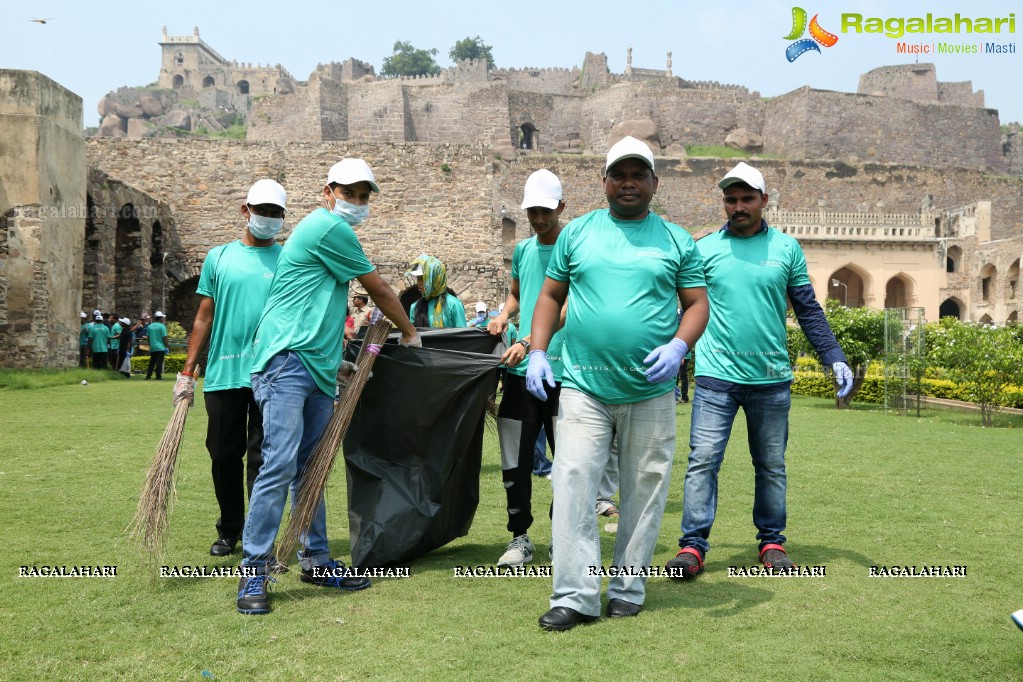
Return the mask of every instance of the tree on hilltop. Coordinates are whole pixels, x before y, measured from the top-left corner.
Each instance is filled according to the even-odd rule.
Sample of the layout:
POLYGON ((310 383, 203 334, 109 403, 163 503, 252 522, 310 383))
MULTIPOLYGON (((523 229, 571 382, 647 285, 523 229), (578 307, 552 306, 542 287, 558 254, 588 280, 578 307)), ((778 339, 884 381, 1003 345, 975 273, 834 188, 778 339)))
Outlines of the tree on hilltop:
POLYGON ((484 44, 482 38, 478 35, 473 38, 466 37, 465 39, 457 41, 448 53, 451 60, 457 64, 459 61, 467 59, 474 60, 487 60, 488 68, 493 69, 495 65, 492 53, 492 46, 484 44))
POLYGON ((395 41, 393 48, 393 54, 384 59, 381 73, 382 77, 409 77, 425 75, 436 75, 441 72, 441 68, 433 58, 439 51, 435 48, 428 50, 415 48, 409 41, 395 41))

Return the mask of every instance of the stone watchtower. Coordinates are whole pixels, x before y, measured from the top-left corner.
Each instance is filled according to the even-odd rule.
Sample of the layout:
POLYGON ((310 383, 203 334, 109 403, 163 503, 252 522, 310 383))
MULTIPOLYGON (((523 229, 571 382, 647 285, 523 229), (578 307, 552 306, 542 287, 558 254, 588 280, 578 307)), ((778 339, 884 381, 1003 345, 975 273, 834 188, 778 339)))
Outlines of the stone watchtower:
MULTIPOLYGON (((280 65, 255 65, 227 60, 201 39, 198 27, 194 28, 192 36, 169 36, 164 26, 160 43, 162 51, 161 66, 158 83, 161 88, 199 92, 215 90, 230 96, 242 96, 269 94, 290 94, 294 87, 294 80, 288 71, 280 65)), ((203 103, 215 106, 231 105, 240 110, 247 109, 247 102, 227 100, 222 99, 203 103)))

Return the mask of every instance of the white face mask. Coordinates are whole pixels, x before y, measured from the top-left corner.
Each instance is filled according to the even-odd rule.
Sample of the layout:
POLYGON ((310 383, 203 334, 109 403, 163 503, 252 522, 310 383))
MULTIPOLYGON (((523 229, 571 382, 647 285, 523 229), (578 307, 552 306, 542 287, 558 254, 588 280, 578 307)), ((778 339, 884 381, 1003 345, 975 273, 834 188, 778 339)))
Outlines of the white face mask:
POLYGON ((345 220, 348 224, 353 226, 357 225, 363 221, 368 217, 369 209, 369 205, 354 205, 335 197, 335 204, 331 212, 345 220))
POLYGON ((284 218, 273 218, 250 213, 248 225, 248 229, 254 238, 261 240, 271 239, 283 228, 284 218))

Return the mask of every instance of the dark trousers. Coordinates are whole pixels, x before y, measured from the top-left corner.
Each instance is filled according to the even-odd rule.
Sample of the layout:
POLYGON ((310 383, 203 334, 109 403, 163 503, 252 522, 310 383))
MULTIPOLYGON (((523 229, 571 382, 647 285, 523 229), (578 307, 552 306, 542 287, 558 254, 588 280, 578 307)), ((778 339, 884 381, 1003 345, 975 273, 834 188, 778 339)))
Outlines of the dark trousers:
POLYGON ((560 384, 553 389, 545 385, 548 397, 547 401, 540 401, 527 391, 525 377, 508 372, 505 377, 503 397, 498 412, 498 431, 502 457, 502 475, 507 497, 508 529, 513 535, 520 535, 527 532, 533 521, 531 513, 531 491, 534 462, 534 450, 541 427, 545 429, 552 456, 555 454, 554 421, 558 414, 560 384))
POLYGON ((87 368, 87 361, 89 353, 89 349, 88 345, 80 345, 79 362, 79 368, 87 368))
POLYGON ((220 508, 220 517, 216 525, 219 537, 238 539, 242 534, 245 521, 245 504, 246 490, 251 497, 252 488, 262 464, 261 450, 263 437, 262 418, 250 388, 205 392, 204 399, 208 417, 208 425, 206 443, 212 462, 211 470, 215 494, 220 508))
POLYGON ((92 369, 107 369, 108 350, 104 350, 102 351, 92 351, 92 369))
POLYGON ((689 400, 689 382, 688 369, 689 369, 687 361, 683 360, 680 364, 677 378, 677 382, 680 393, 680 399, 687 401, 689 400))
POLYGON ((146 378, 149 380, 155 369, 156 379, 162 379, 164 359, 167 351, 151 351, 150 359, 147 367, 146 378))

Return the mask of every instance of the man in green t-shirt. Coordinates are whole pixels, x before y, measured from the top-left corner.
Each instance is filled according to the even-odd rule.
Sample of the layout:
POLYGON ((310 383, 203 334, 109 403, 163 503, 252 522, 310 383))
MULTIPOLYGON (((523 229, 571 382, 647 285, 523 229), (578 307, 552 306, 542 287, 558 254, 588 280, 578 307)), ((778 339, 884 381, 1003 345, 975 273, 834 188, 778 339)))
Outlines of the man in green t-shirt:
POLYGON ((91 326, 88 322, 88 316, 83 310, 80 314, 79 359, 79 368, 87 368, 87 361, 89 346, 89 327, 91 326))
MULTIPOLYGON (((240 613, 261 614, 270 612, 266 573, 290 488, 294 502, 300 476, 333 411, 336 380, 341 361, 349 284, 355 278, 384 314, 400 328, 402 345, 422 345, 417 333, 395 294, 369 261, 353 229, 368 216, 370 195, 380 191, 370 168, 363 159, 344 159, 330 169, 322 194, 323 206, 301 220, 285 243, 253 338, 252 391, 263 417, 263 464, 253 488, 243 534, 243 565, 256 573, 241 579, 235 604, 240 613)), ((325 503, 321 499, 299 554, 302 581, 325 587, 357 591, 371 586, 368 578, 352 575, 343 563, 332 558, 327 543, 325 503)))
POLYGON ((247 224, 239 240, 211 249, 205 257, 197 289, 201 301, 193 324, 185 362, 174 387, 174 403, 193 400, 195 368, 208 341, 209 349, 203 391, 208 421, 206 446, 210 456, 213 485, 220 512, 216 525, 217 538, 208 551, 215 557, 233 554, 244 529, 246 489, 250 498, 262 461, 262 418, 251 389, 251 342, 268 295, 282 247, 274 239, 283 226, 286 213, 286 191, 273 179, 261 179, 251 186, 240 212, 247 224))
POLYGON ((696 244, 703 261, 712 314, 698 346, 690 435, 690 453, 683 494, 683 514, 678 554, 666 563, 671 578, 692 578, 702 572, 716 511, 718 475, 735 417, 740 406, 745 414, 751 458, 755 471, 753 521, 758 530, 758 558, 767 569, 786 569, 795 566, 784 550, 786 517, 786 477, 784 457, 789 432, 788 419, 792 375, 787 348, 786 314, 788 302, 805 334, 826 367, 832 368, 838 383, 838 395, 843 398, 852 389, 853 375, 814 294, 802 249, 794 238, 768 226, 761 214, 769 201, 762 173, 741 161, 720 181, 727 223, 717 232, 703 238, 696 244))
POLYGON ((109 328, 105 325, 104 320, 102 315, 95 315, 93 324, 89 327, 88 336, 92 359, 92 369, 106 369, 108 365, 108 349, 110 334, 109 328))
POLYGON ((651 148, 639 140, 628 136, 609 149, 603 186, 610 208, 593 211, 570 222, 558 237, 532 317, 532 345, 526 377, 527 390, 542 401, 556 384, 546 352, 571 287, 571 303, 567 309, 562 347, 563 375, 553 475, 553 591, 549 610, 538 621, 545 630, 565 630, 599 618, 601 577, 598 528, 593 508, 600 478, 612 454, 612 443, 618 446, 620 514, 612 566, 625 569, 608 580, 608 617, 638 616, 645 598, 645 576, 653 555, 668 490, 676 434, 673 382, 680 360, 703 332, 709 314, 701 260, 690 234, 648 210, 658 184, 651 148), (614 314, 623 308, 631 311, 629 324, 613 324, 614 314), (686 313, 679 323, 676 311, 680 306, 686 313))
POLYGON ((149 380, 155 370, 156 380, 162 380, 164 361, 167 352, 166 339, 168 333, 164 321, 164 312, 156 311, 153 316, 155 321, 149 325, 147 331, 150 349, 150 359, 148 363, 145 379, 149 380))
POLYGON ((508 524, 512 537, 497 566, 518 566, 532 560, 533 546, 527 532, 533 521, 531 513, 531 495, 534 452, 541 429, 546 433, 553 454, 555 449, 554 437, 561 383, 561 332, 555 333, 550 343, 548 356, 555 382, 544 401, 530 394, 526 388, 526 365, 522 363, 530 347, 530 331, 533 312, 555 244, 562 230, 560 217, 565 208, 561 181, 551 170, 541 169, 530 175, 525 184, 522 204, 535 235, 518 243, 513 252, 509 292, 501 312, 486 327, 491 334, 500 335, 509 330, 509 318, 519 315, 518 338, 503 355, 502 362, 507 368, 497 422, 502 458, 502 474, 507 500, 508 524))

